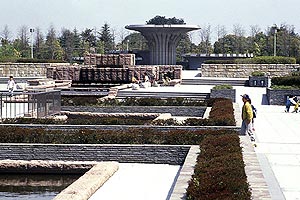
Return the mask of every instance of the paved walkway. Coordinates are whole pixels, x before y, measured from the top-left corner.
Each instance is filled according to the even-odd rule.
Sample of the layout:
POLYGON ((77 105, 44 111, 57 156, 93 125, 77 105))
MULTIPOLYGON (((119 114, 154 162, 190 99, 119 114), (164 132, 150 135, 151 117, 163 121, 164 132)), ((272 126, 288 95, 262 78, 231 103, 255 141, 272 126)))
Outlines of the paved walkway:
POLYGON ((249 94, 252 99, 252 104, 256 106, 258 110, 258 114, 255 120, 255 133, 256 143, 255 151, 258 159, 270 192, 272 200, 295 200, 300 199, 300 182, 299 184, 300 176, 300 113, 285 113, 284 110, 285 106, 263 105, 266 104, 265 93, 265 88, 236 87, 237 91, 237 102, 241 107, 243 104, 240 95, 244 93, 249 94))
MULTIPOLYGON (((249 94, 252 100, 253 105, 258 108, 258 115, 255 121, 255 134, 256 140, 254 150, 258 159, 260 168, 261 168, 265 180, 272 200, 295 200, 300 199, 300 117, 300 113, 284 113, 284 106, 273 106, 267 105, 266 92, 266 88, 256 87, 250 87, 236 86, 236 101, 241 109, 243 103, 240 96, 245 93, 249 94)), ((213 86, 207 86, 195 85, 191 86, 187 85, 182 85, 177 87, 168 87, 167 89, 174 92, 189 91, 209 92, 213 86)), ((196 73, 195 71, 190 71, 186 72, 183 72, 183 78, 193 78, 196 73)), ((147 90, 165 90, 166 86, 161 88, 150 88, 147 90)))

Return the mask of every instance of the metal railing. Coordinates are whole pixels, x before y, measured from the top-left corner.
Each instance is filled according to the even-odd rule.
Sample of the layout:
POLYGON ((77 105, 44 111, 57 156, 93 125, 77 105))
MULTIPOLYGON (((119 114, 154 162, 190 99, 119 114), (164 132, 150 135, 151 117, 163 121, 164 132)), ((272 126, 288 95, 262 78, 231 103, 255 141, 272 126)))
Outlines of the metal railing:
POLYGON ((41 118, 52 115, 60 113, 61 109, 61 92, 57 90, 41 92, 19 92, 15 91, 12 97, 7 91, 3 92, 0 91, 0 118, 2 119, 9 118, 26 117, 41 118))

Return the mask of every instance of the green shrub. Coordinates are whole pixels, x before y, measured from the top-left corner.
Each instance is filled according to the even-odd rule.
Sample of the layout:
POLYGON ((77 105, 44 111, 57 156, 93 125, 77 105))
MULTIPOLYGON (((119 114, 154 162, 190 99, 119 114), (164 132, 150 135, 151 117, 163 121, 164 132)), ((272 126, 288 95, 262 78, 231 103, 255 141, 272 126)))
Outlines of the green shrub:
POLYGON ((282 77, 273 77, 271 80, 271 85, 286 86, 300 87, 300 76, 284 76, 282 77))
POLYGON ((257 56, 259 57, 247 58, 243 58, 231 60, 207 60, 203 63, 208 64, 296 64, 296 58, 291 57, 275 56, 257 56))
POLYGON ((40 143, 63 144, 73 144, 71 143, 80 144, 155 144, 184 145, 182 144, 197 145, 207 135, 231 134, 236 132, 232 130, 217 130, 219 131, 211 130, 174 130, 166 131, 149 128, 137 128, 117 130, 65 130, 54 130, 28 128, 10 127, 2 127, 0 129, 0 139, 2 143, 40 143))
POLYGON ((204 200, 224 199, 237 200, 241 199, 246 200, 251 199, 251 194, 244 169, 244 164, 238 137, 236 134, 228 134, 224 135, 207 135, 200 143, 201 154, 199 154, 195 168, 194 173, 187 189, 187 199, 191 200, 206 199, 204 200))
POLYGON ((250 74, 253 76, 265 76, 265 73, 260 71, 254 71, 250 74))
POLYGON ((169 98, 165 99, 157 98, 137 98, 115 99, 103 99, 95 97, 62 97, 62 106, 204 106, 207 104, 202 100, 178 97, 176 98, 169 98))
POLYGON ((216 98, 208 101, 208 106, 210 106, 210 104, 212 108, 210 112, 209 117, 208 119, 196 118, 190 118, 186 119, 183 123, 179 123, 175 120, 171 119, 165 120, 159 120, 152 122, 152 124, 157 125, 172 125, 176 126, 180 125, 187 126, 235 126, 236 124, 234 115, 234 111, 233 107, 232 102, 230 99, 220 98, 216 98))
POLYGON ((233 86, 228 84, 224 84, 220 85, 216 85, 211 89, 217 90, 232 89, 233 89, 233 86))
POLYGON ((237 59, 234 61, 238 64, 296 64, 296 59, 292 57, 273 56, 272 56, 259 56, 261 57, 257 57, 242 59, 237 59))
POLYGON ((295 86, 291 86, 277 85, 273 85, 272 84, 271 89, 278 90, 295 90, 296 88, 296 90, 300 89, 299 87, 295 86))
POLYGON ((207 60, 203 62, 205 63, 203 64, 235 64, 235 60, 207 60))

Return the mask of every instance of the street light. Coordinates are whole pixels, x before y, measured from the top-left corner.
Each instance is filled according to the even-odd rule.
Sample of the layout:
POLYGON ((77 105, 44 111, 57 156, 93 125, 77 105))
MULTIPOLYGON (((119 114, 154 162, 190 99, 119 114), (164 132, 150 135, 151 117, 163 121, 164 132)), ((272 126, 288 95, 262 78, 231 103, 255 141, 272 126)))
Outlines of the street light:
POLYGON ((33 60, 33 37, 34 29, 30 28, 31 38, 31 57, 33 60))
POLYGON ((275 23, 271 28, 272 32, 274 35, 274 56, 276 56, 276 36, 278 29, 277 25, 275 23))
POLYGON ((127 40, 126 49, 128 54, 129 46, 129 40, 127 40))

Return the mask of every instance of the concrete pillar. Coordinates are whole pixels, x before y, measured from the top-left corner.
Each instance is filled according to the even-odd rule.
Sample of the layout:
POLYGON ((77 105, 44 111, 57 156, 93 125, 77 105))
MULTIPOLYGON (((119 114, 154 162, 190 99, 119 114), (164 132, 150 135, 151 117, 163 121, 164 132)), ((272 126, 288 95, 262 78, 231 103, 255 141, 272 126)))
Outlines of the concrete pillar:
POLYGON ((125 27, 126 29, 138 31, 145 37, 148 42, 150 53, 150 59, 151 65, 176 65, 176 47, 179 41, 184 34, 190 31, 197 30, 201 27, 194 25, 130 25, 125 27))

